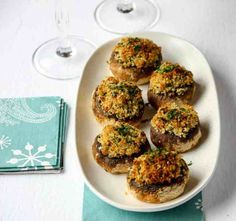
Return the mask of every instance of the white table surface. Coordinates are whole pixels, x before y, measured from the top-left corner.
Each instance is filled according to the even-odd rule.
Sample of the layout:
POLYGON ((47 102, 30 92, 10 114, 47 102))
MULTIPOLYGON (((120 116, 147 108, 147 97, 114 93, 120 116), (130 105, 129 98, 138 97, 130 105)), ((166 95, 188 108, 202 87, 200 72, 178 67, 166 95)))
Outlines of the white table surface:
MULTIPOLYGON (((81 220, 83 191, 83 181, 78 162, 75 141, 75 107, 79 79, 64 81, 51 80, 42 76, 35 71, 31 61, 34 50, 43 42, 58 35, 54 20, 54 0, 0 0, 0 64, 1 68, 0 97, 56 95, 62 96, 67 101, 71 108, 70 121, 65 154, 65 170, 63 174, 55 175, 0 175, 0 221, 27 220, 41 221, 46 220, 68 221, 81 220)), ((152 30, 169 33, 187 39, 198 47, 206 56, 214 74, 218 92, 221 116, 221 149, 217 168, 213 178, 203 192, 204 209, 207 221, 236 220, 236 132, 236 0, 230 0, 181 0, 177 1, 165 0, 158 0, 162 12, 160 20, 152 30)), ((98 46, 108 40, 118 36, 101 30, 96 24, 93 17, 93 11, 100 0, 87 1, 77 0, 71 20, 70 33, 85 36, 98 46)))

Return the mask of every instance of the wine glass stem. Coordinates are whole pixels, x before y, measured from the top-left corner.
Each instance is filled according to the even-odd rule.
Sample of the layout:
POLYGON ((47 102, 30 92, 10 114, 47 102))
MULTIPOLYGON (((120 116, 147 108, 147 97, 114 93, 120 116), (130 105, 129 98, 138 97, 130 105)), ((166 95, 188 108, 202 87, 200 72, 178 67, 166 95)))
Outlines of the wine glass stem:
POLYGON ((57 0, 56 2, 55 19, 58 30, 59 30, 60 44, 56 50, 56 54, 61 57, 70 57, 72 54, 72 48, 71 43, 68 37, 68 32, 70 20, 68 6, 66 3, 66 0, 57 0))
POLYGON ((134 9, 134 4, 132 0, 119 0, 117 6, 117 10, 120 12, 125 14, 128 13, 132 12, 134 9))

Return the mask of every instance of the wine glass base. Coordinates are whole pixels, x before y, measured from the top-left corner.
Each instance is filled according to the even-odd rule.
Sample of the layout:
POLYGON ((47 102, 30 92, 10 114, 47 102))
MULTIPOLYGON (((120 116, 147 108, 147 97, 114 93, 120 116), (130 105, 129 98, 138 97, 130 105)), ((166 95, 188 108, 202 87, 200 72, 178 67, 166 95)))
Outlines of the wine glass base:
POLYGON ((36 70, 41 74, 47 77, 55 79, 63 80, 68 79, 72 79, 80 76, 85 65, 87 60, 94 50, 95 46, 89 41, 85 39, 78 36, 74 36, 70 35, 72 36, 68 36, 68 39, 71 44, 72 52, 71 56, 67 57, 61 57, 56 53, 57 49, 60 45, 61 39, 59 38, 52 39, 44 43, 37 48, 33 55, 33 64, 36 70))
POLYGON ((101 28, 107 31, 118 34, 126 34, 136 32, 150 28, 159 20, 160 16, 160 10, 158 5, 151 0, 133 0, 132 2, 133 6, 133 10, 127 13, 123 13, 117 9, 118 0, 105 0, 99 4, 94 12, 94 16, 97 23, 101 28))

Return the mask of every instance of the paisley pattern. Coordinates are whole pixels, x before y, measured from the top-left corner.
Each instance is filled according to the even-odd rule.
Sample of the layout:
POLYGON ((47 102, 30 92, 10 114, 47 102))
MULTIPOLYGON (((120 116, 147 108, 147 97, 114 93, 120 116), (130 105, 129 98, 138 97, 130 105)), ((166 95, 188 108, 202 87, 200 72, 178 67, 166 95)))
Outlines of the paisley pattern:
POLYGON ((32 110, 27 103, 25 98, 13 98, 9 99, 4 99, 0 100, 0 124, 3 124, 7 126, 18 124, 22 121, 23 122, 38 124, 46 122, 50 120, 56 115, 57 111, 56 107, 52 104, 45 104, 40 107, 40 109, 41 113, 38 113, 32 110))

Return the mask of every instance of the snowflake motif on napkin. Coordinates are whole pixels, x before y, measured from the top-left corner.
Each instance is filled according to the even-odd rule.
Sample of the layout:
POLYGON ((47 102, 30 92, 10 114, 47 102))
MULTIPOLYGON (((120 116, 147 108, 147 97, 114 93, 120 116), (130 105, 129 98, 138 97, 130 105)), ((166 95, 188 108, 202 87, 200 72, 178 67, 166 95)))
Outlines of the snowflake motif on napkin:
POLYGON ((48 160, 56 156, 54 153, 44 152, 47 151, 47 145, 39 146, 35 152, 34 148, 35 150, 34 146, 29 143, 27 143, 24 149, 27 150, 23 152, 23 151, 18 149, 14 150, 12 150, 12 152, 15 157, 12 158, 5 163, 7 163, 15 165, 18 167, 24 167, 24 170, 27 170, 30 165, 30 167, 39 166, 44 166, 45 169, 53 168, 48 160))
POLYGON ((202 199, 198 198, 200 199, 196 199, 198 200, 194 203, 196 208, 196 209, 201 210, 203 210, 202 199))
POLYGON ((8 136, 4 135, 3 134, 0 138, 0 150, 2 150, 9 147, 11 144, 11 140, 8 136))

